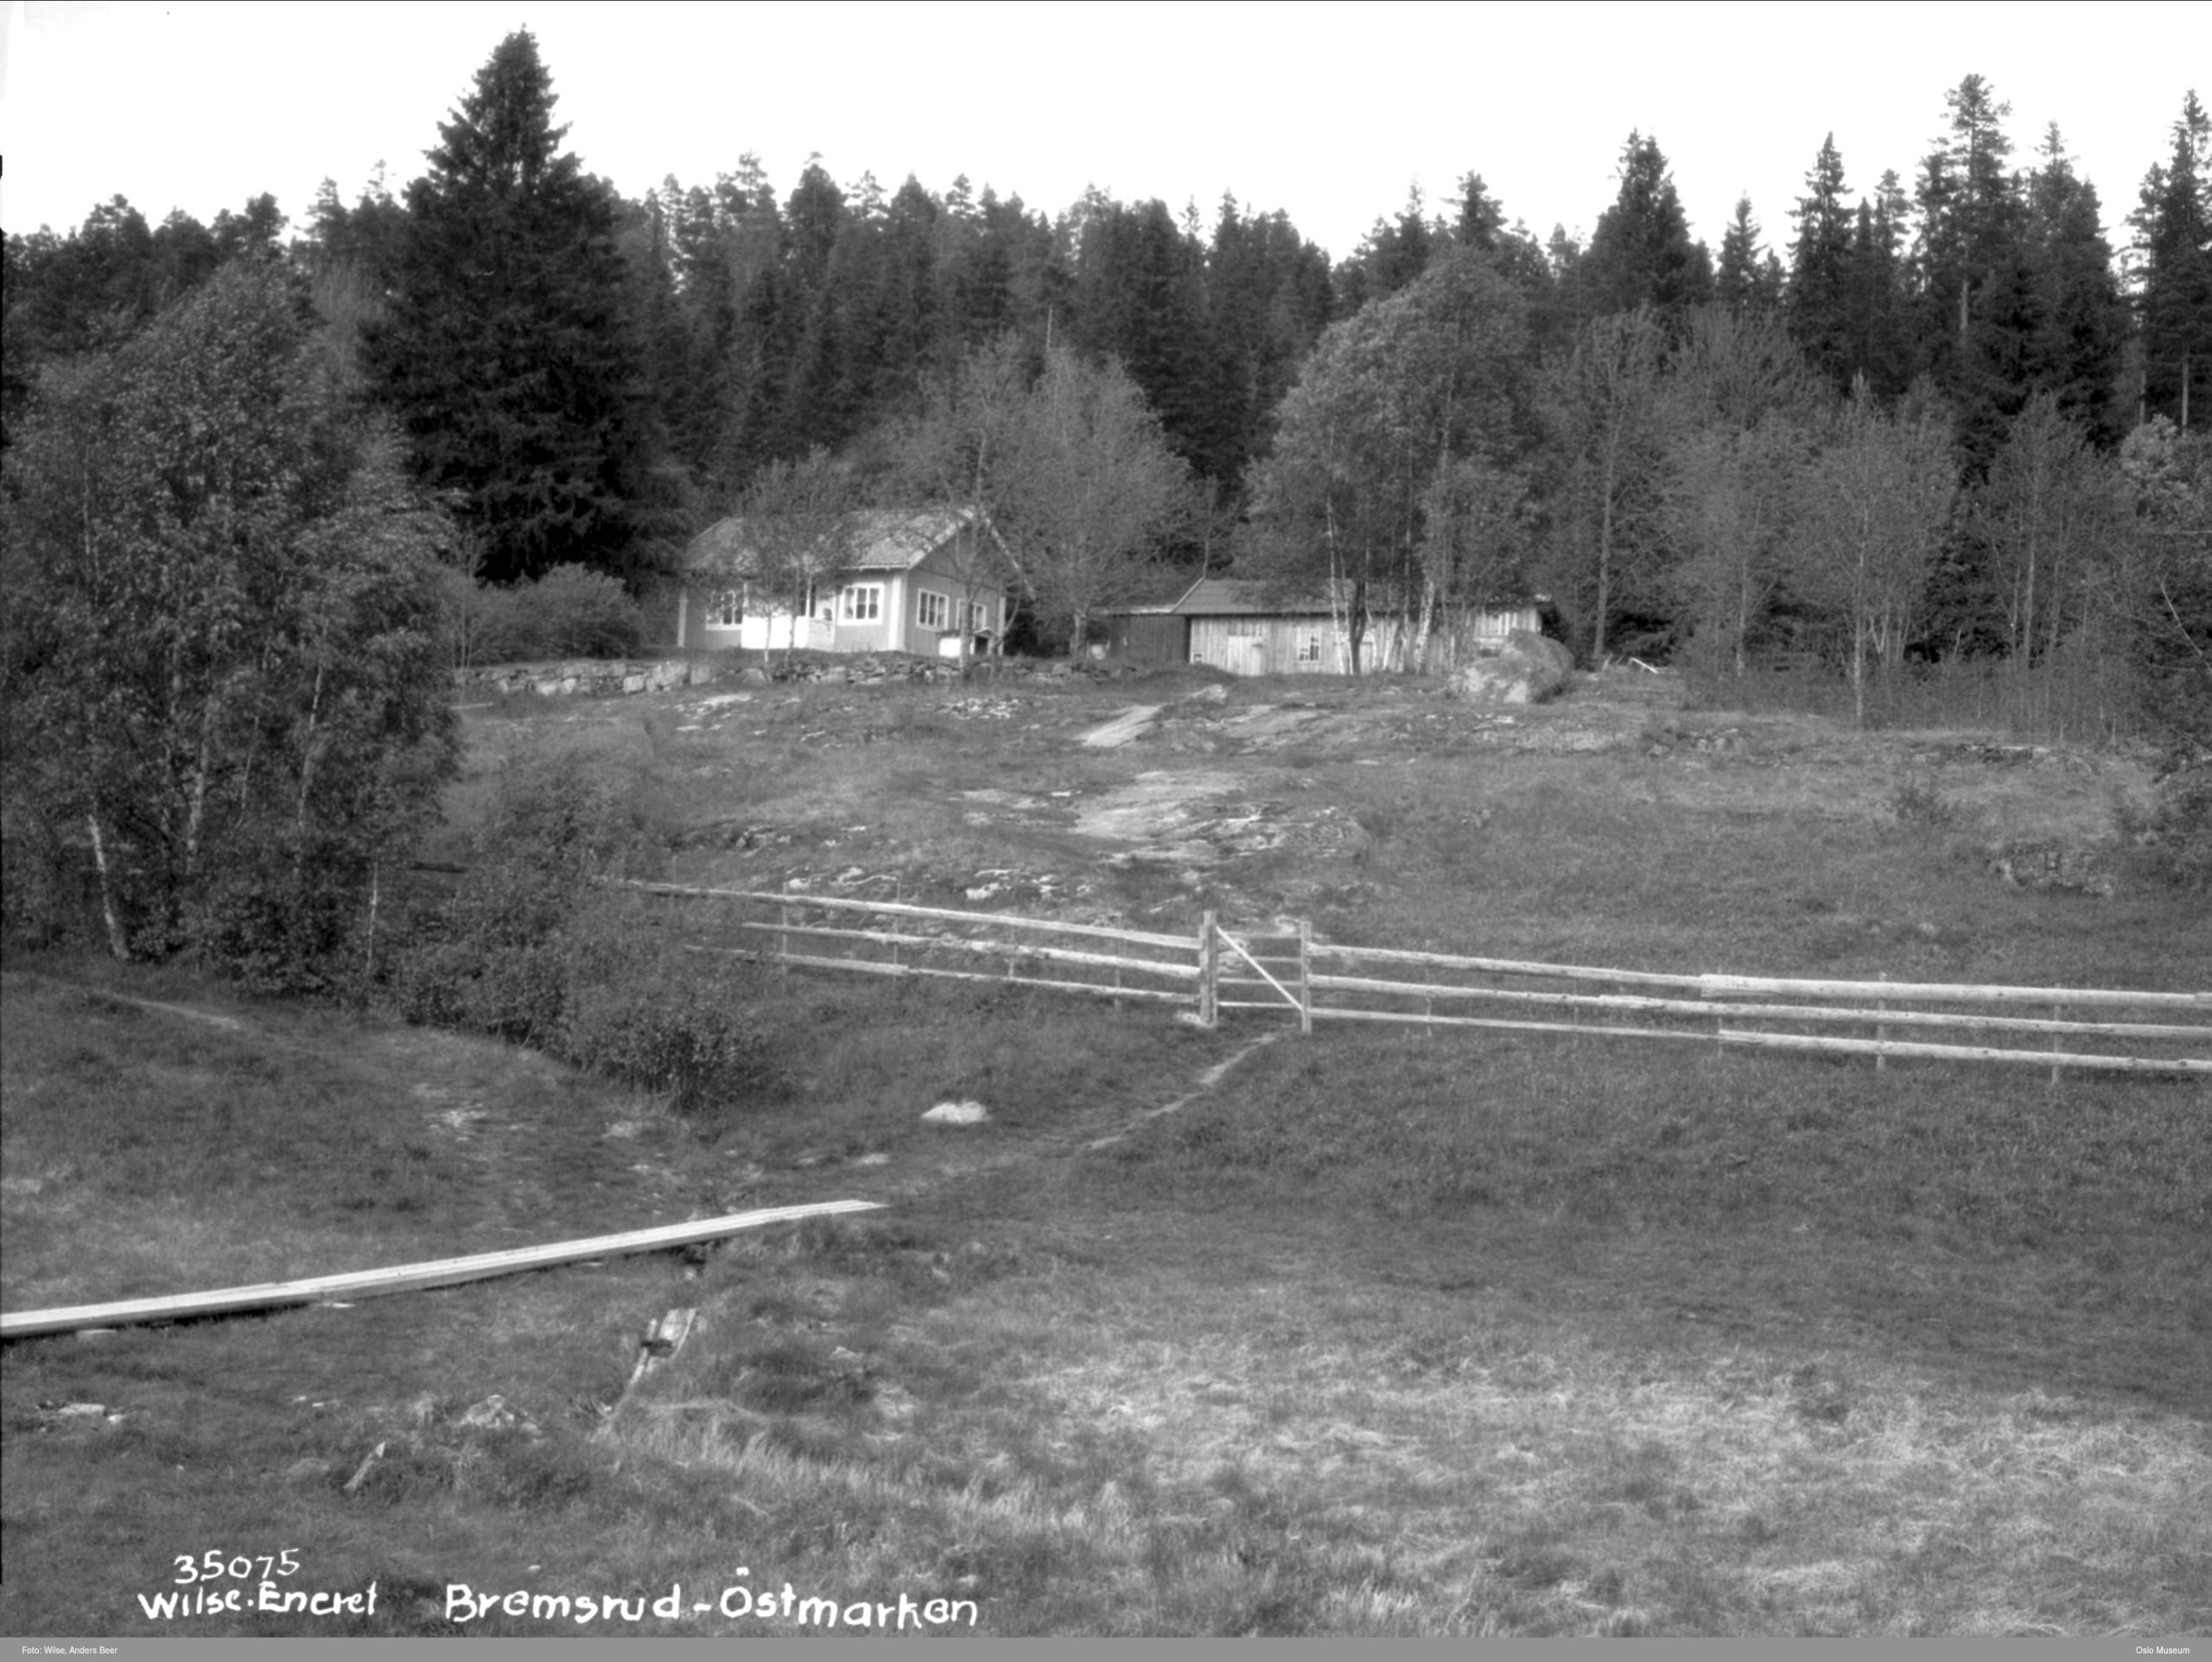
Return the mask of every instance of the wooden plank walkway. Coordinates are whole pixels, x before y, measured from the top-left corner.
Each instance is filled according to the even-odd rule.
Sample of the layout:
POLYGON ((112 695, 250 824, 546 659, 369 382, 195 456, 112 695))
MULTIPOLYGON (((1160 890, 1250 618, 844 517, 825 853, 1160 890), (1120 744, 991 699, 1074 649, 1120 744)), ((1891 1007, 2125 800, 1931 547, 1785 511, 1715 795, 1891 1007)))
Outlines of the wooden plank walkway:
POLYGON ((191 1318, 309 1303, 341 1296, 364 1297, 450 1285, 589 1259, 684 1246, 777 1223, 881 1208, 881 1203, 845 1200, 762 1210, 595 1238, 304 1279, 102 1304, 0 1315, 0 1340, 92 1328, 191 1318))

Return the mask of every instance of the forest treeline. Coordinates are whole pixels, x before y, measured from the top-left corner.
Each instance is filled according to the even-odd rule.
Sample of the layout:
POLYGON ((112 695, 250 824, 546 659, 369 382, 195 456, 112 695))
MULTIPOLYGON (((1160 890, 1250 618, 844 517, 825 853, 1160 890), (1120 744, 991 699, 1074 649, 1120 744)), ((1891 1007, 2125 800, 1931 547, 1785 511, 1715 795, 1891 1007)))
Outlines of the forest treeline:
POLYGON ((2136 196, 2127 250, 2107 245, 2101 200, 2051 128, 2020 157, 1993 88, 1972 74, 1945 96, 1944 131, 1918 162, 1857 189, 1831 139, 1811 148, 1805 191, 1771 238, 1745 200, 1714 249, 1692 237, 1659 140, 1630 134, 1614 197, 1586 238, 1531 232, 1470 172, 1440 209, 1414 195, 1335 262, 1282 213, 1085 197, 1054 216, 969 181, 838 184, 816 158, 780 200, 758 159, 626 200, 564 150, 550 71, 526 31, 503 41, 445 124, 424 174, 396 193, 379 170, 349 205, 328 180, 296 228, 265 194, 205 226, 178 212, 155 226, 118 197, 67 234, 8 235, 1 394, 10 436, 41 402, 43 375, 116 347, 238 258, 283 263, 398 437, 409 472, 454 520, 454 560, 480 581, 511 585, 579 564, 645 592, 701 526, 749 500, 775 467, 828 466, 855 502, 949 491, 987 507, 1046 499, 1058 474, 1000 483, 975 454, 947 473, 945 432, 992 428, 963 398, 1012 354, 1033 388, 1056 362, 1134 392, 1173 476, 1173 512, 1160 512, 1154 456, 1141 522, 1103 535, 1112 556, 1070 602, 1046 537, 1015 578, 1037 642, 1059 645, 1104 605, 1167 593, 1197 570, 1351 584, 1360 614, 1404 614, 1400 642, 1451 639, 1457 618, 1488 600, 1544 593, 1586 659, 1626 651, 1723 670, 1815 659, 1875 689, 1913 659, 1984 658, 2025 665, 2077 644, 2101 655, 2164 612, 2185 614, 2173 654, 2202 650, 2208 370, 2212 359, 2212 123, 2190 93, 2136 196), (1876 442, 1946 480, 1875 494, 1918 501, 1924 524, 1846 536, 1840 470, 1876 442))

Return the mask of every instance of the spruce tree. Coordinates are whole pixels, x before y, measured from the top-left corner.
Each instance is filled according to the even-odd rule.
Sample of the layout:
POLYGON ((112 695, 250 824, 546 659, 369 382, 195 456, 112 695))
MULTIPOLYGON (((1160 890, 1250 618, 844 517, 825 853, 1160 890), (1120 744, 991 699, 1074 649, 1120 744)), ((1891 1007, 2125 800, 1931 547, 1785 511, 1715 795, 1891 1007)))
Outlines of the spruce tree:
POLYGON ((1720 306, 1738 315, 1763 313, 1775 306, 1781 296, 1770 283, 1770 257, 1763 258, 1760 239, 1761 227, 1753 217, 1749 195, 1739 196, 1731 223, 1723 238, 1714 286, 1714 298, 1720 306))
POLYGON ((559 146, 568 129, 552 124, 555 94, 533 36, 521 30, 502 41, 429 152, 430 171, 408 188, 408 231, 387 317, 367 335, 373 377, 406 435, 417 477, 456 500, 461 517, 482 542, 486 576, 500 581, 534 576, 563 562, 582 561, 623 573, 639 551, 638 486, 651 458, 641 353, 629 324, 613 194, 559 146))
POLYGON ((1848 386, 1851 372, 1849 293, 1852 233, 1843 164, 1831 133, 1818 151, 1813 169, 1805 176, 1808 194, 1800 199, 1796 214, 1797 228, 1786 301, 1790 331, 1814 366, 1840 391, 1848 386))
MULTIPOLYGON (((1955 392, 1974 328, 1974 300, 1981 287, 2018 257, 2019 195, 2005 164, 2013 149, 2001 125, 2012 106, 1997 99, 1984 77, 1969 73, 1945 99, 1950 115, 1948 133, 1924 161, 1919 192, 1922 224, 1917 261, 1924 334, 1938 385, 1955 392)), ((2012 348, 1994 344, 1983 349, 2001 356, 2012 348)))
POLYGON ((1872 201, 1861 200, 1857 213, 1847 271, 1847 362, 1851 382, 1863 379, 1877 398, 1891 400, 1907 390, 1914 370, 1913 341, 1904 246, 1907 206, 1901 182, 1894 170, 1883 173, 1872 201))
POLYGON ((1490 195, 1481 175, 1470 171, 1460 181, 1461 194, 1457 201, 1452 235, 1459 245, 1491 252, 1497 248, 1503 226, 1503 213, 1498 202, 1490 195))
POLYGON ((2027 205, 2027 264, 2037 300, 2037 332, 2029 346, 2030 379, 2035 390, 2053 393, 2062 413, 2081 425, 2096 444, 2107 447, 2120 437, 2113 403, 2125 322, 2108 247, 2102 232, 2101 205, 2094 184, 2075 175, 2054 122, 2039 152, 2043 162, 2029 179, 2027 205))
POLYGON ((2131 219, 2144 264, 2138 303, 2144 360, 2141 401, 2146 413, 2165 415, 2185 430, 2203 427, 2212 412, 2212 120, 2192 89, 2171 129, 2172 150, 2169 162, 2152 168, 2142 184, 2139 208, 2131 219))
POLYGON ((1622 152, 1619 194, 1599 218, 1585 258, 1585 271, 1592 288, 1592 310, 1599 315, 1648 306, 1671 328, 1685 309, 1711 299, 1713 274, 1709 253, 1689 238, 1686 218, 1665 157, 1656 140, 1631 131, 1622 152))

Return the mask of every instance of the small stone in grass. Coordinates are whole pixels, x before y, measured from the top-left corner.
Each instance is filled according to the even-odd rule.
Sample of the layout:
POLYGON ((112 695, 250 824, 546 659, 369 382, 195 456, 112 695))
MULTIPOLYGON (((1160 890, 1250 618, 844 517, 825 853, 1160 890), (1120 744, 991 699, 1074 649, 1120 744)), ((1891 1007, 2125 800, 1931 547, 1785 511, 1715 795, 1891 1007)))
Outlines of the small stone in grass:
POLYGON ((965 1125, 982 1123, 988 1118, 988 1110, 980 1103, 973 1100, 947 1100, 936 1105, 922 1116, 924 1122, 942 1124, 965 1125))

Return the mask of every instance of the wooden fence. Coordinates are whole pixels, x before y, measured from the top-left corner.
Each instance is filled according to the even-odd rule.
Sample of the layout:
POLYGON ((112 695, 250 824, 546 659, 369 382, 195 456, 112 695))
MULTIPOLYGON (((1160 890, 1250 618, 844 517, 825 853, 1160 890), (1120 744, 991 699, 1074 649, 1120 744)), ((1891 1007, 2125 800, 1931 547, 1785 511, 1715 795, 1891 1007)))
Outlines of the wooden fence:
POLYGON ((1207 911, 1195 936, 808 894, 639 883, 625 886, 671 900, 699 902, 686 922, 713 939, 693 945, 781 967, 1004 984, 1181 1007, 1188 1018, 1210 1028, 1233 1013, 1291 1019, 1306 1034, 1319 1022, 1357 1022, 1679 1041, 1872 1057, 1878 1070, 1897 1057, 2035 1066, 2056 1079, 2067 1069, 2212 1076, 2212 994, 1882 981, 1863 982, 1663 973, 1323 943, 1303 920, 1234 933, 1207 911), (2155 1015, 2156 1020, 2082 1019, 2107 1011, 2155 1015), (1997 1043, 1941 1042, 1953 1034, 1997 1039, 1997 1043), (1808 1028, 1861 1028, 1863 1037, 1804 1031, 1808 1028), (732 931, 747 945, 721 945, 732 931))

